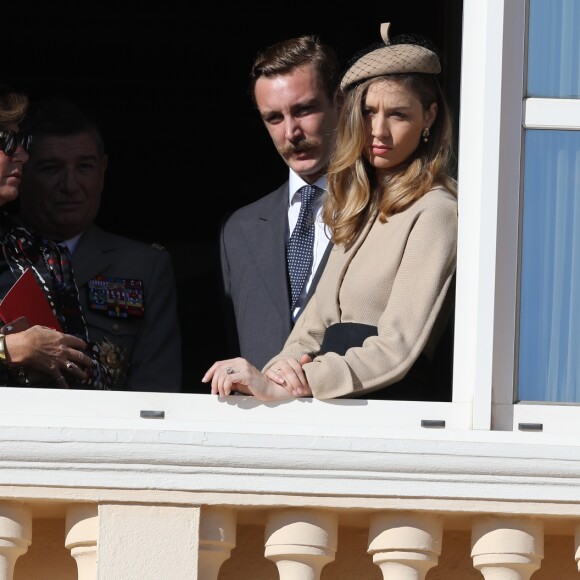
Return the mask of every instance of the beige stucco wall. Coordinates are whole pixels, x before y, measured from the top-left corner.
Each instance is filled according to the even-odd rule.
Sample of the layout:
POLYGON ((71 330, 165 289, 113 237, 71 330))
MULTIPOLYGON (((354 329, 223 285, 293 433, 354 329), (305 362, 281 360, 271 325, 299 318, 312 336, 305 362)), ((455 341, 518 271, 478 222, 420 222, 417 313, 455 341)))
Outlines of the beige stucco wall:
MULTIPOLYGON (((27 553, 18 559, 13 580, 77 580, 76 564, 64 546, 65 521, 61 519, 34 519, 33 524, 32 544, 27 553)), ((219 580, 276 580, 278 576, 275 564, 264 558, 264 527, 257 525, 239 525, 237 531, 237 546, 232 552, 231 558, 224 563, 220 571, 219 580)), ((353 580, 353 570, 357 570, 356 577, 368 580, 383 580, 379 570, 366 552, 368 530, 362 528, 340 527, 338 539, 338 552, 335 560, 323 569, 321 580, 353 580)), ((426 580, 480 580, 484 577, 473 568, 470 556, 470 531, 447 531, 443 537, 443 549, 438 566, 429 572, 426 580)), ((574 538, 570 536, 545 536, 545 557, 541 569, 533 575, 532 580, 576 580, 579 576, 574 560, 574 538)), ((169 560, 167 566, 167 577, 158 580, 191 580, 176 577, 169 560)), ((120 544, 118 554, 122 554, 124 547, 120 544)))
POLYGON ((99 547, 103 550, 98 552, 98 578, 105 580, 132 578, 138 578, 144 580, 173 580, 194 578, 197 570, 198 530, 199 509, 190 507, 125 505, 108 504, 99 506, 99 547))

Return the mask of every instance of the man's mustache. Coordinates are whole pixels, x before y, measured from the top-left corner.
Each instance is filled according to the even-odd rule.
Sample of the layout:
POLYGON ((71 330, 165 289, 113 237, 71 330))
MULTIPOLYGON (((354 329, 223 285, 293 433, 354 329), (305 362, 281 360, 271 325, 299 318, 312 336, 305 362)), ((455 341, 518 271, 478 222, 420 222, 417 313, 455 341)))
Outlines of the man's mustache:
POLYGON ((296 153, 310 150, 318 146, 318 143, 310 140, 303 140, 296 144, 290 143, 278 148, 279 153, 284 157, 289 157, 296 153))

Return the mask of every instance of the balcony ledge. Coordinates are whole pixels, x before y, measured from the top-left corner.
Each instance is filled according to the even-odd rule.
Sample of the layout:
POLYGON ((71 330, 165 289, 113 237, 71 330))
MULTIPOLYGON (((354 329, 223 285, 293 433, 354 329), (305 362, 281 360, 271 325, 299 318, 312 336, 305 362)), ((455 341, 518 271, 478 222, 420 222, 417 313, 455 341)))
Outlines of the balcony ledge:
MULTIPOLYGON (((306 505, 309 496, 327 497, 333 506, 353 507, 353 498, 365 498, 365 505, 412 501, 415 510, 418 500, 429 498, 425 509, 434 509, 434 501, 454 498, 468 511, 486 511, 488 502, 534 502, 537 513, 579 517, 578 488, 580 481, 580 447, 574 438, 537 433, 384 426, 390 416, 408 408, 409 403, 374 401, 332 401, 303 400, 268 406, 246 397, 232 397, 224 402, 208 395, 35 391, 32 405, 29 389, 0 393, 4 399, 0 420, 0 481, 2 486, 22 487, 77 489, 108 490, 109 497, 116 497, 110 490, 154 491, 158 499, 164 491, 182 492, 177 501, 194 502, 197 494, 235 494, 234 502, 256 504, 255 496, 282 495, 298 498, 295 505, 306 505), (144 419, 139 416, 142 409, 165 411, 165 419, 144 419)), ((428 403, 413 406, 412 413, 438 418, 450 404, 428 403)), ((31 498, 39 493, 31 488, 31 498)))

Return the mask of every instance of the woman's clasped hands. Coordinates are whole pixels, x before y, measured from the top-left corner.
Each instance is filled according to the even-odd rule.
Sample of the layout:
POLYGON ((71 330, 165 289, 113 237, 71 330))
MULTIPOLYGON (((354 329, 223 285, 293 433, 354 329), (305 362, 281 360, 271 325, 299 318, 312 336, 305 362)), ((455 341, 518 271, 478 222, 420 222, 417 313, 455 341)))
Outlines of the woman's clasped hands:
POLYGON ((216 394, 223 398, 235 392, 246 395, 251 395, 262 401, 270 401, 285 400, 300 397, 308 397, 312 395, 307 378, 304 372, 303 365, 313 360, 311 356, 304 354, 299 359, 291 358, 278 360, 272 367, 263 372, 259 370, 244 358, 236 358, 214 362, 202 378, 202 382, 207 383, 211 381, 211 394, 216 394))

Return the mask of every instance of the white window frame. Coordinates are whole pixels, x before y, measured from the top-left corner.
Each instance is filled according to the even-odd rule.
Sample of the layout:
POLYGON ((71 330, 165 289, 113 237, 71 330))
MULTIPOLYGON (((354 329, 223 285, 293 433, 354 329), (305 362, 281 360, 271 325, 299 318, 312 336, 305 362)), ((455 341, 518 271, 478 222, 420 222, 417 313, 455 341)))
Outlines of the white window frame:
POLYGON ((526 429, 565 434, 580 432, 580 406, 549 403, 515 403, 516 349, 517 336, 520 204, 523 178, 522 154, 525 129, 580 129, 580 99, 525 99, 526 67, 525 41, 527 34, 528 0, 465 0, 464 7, 459 173, 459 231, 454 384, 454 402, 473 395, 473 429, 518 430, 526 429))
MULTIPOLYGON (((422 421, 439 423, 452 430, 494 430, 517 431, 526 425, 541 424, 543 432, 570 433, 580 431, 580 406, 545 404, 514 404, 518 299, 518 255, 522 166, 521 158, 524 128, 544 127, 559 128, 572 124, 580 129, 580 102, 544 99, 524 99, 525 75, 525 42, 527 26, 527 0, 464 0, 462 41, 458 179, 459 191, 459 219, 453 391, 453 401, 448 403, 384 401, 333 401, 323 406, 334 408, 333 415, 342 407, 351 408, 344 420, 370 428, 385 429, 385 417, 390 428, 421 429, 422 421)), ((34 421, 48 424, 66 408, 68 417, 88 418, 94 412, 85 405, 87 400, 104 402, 95 418, 114 420, 138 416, 141 409, 158 409, 160 402, 186 430, 191 411, 184 403, 194 396, 185 394, 107 393, 80 393, 52 391, 50 399, 39 393, 35 397, 44 401, 34 421), (106 403, 115 399, 113 415, 106 403)), ((28 403, 23 389, 2 389, 0 395, 15 420, 21 419, 28 403)))
POLYGON ((515 425, 508 420, 513 411, 515 335, 516 331, 519 202, 522 135, 522 103, 526 0, 464 0, 458 182, 459 186, 459 221, 454 380, 454 401, 461 401, 470 397, 473 402, 473 429, 512 429, 515 425))

